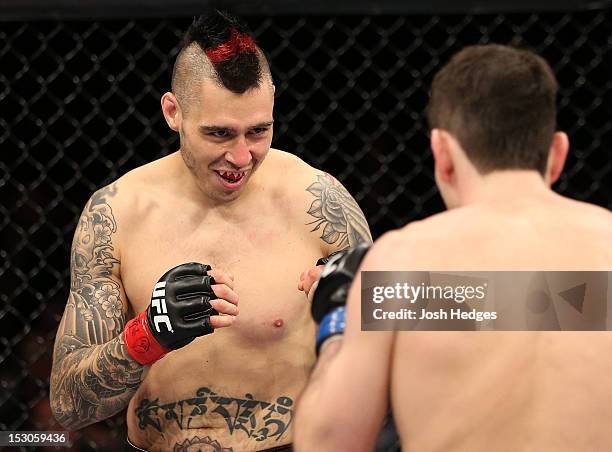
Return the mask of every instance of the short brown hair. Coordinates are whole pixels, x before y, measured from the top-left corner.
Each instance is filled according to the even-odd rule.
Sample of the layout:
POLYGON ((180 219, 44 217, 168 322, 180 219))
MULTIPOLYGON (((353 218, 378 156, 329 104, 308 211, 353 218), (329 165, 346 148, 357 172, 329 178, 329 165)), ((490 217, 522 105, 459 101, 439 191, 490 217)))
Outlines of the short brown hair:
POLYGON ((483 174, 502 169, 534 169, 544 174, 546 167, 549 148, 556 128, 556 99, 558 85, 552 70, 544 59, 530 51, 502 45, 479 45, 465 48, 453 56, 449 62, 434 77, 427 114, 430 127, 443 129, 455 136, 478 171, 483 174))

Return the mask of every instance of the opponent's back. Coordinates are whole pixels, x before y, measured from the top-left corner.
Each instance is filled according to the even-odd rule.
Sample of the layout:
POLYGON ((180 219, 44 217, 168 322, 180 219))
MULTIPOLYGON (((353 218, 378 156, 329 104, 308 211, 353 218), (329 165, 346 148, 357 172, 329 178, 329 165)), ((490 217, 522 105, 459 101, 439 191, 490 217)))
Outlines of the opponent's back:
MULTIPOLYGON (((394 415, 406 450, 426 451, 529 450, 545 451, 606 450, 612 442, 612 411, 608 378, 612 370, 612 335, 606 332, 484 332, 397 332, 393 358, 391 390, 394 415)), ((604 209, 563 198, 547 190, 538 190, 525 197, 509 194, 494 201, 476 203, 435 216, 391 234, 386 241, 385 249, 394 250, 389 269, 433 271, 553 270, 612 270, 612 214, 604 209)))
POLYGON ((400 232, 403 241, 410 244, 405 248, 408 255, 419 251, 419 259, 411 259, 423 270, 441 269, 480 270, 609 270, 612 266, 612 214, 603 208, 565 198, 546 189, 517 196, 510 195, 490 201, 472 204, 434 216, 426 220, 410 224, 400 232), (423 249, 423 241, 433 249, 423 249))

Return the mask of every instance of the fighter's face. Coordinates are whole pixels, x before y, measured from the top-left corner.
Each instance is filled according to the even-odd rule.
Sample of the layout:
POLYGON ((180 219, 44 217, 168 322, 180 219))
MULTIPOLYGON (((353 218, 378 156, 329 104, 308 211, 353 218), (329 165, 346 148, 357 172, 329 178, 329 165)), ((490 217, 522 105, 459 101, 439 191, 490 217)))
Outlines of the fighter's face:
POLYGON ((194 176, 199 187, 205 195, 215 202, 226 202, 236 199, 244 189, 253 173, 263 161, 270 148, 273 134, 273 107, 274 99, 273 88, 265 82, 259 87, 240 94, 236 94, 208 80, 201 83, 199 87, 194 87, 197 91, 197 98, 192 99, 187 112, 182 111, 179 129, 181 144, 181 154, 186 165, 194 176))

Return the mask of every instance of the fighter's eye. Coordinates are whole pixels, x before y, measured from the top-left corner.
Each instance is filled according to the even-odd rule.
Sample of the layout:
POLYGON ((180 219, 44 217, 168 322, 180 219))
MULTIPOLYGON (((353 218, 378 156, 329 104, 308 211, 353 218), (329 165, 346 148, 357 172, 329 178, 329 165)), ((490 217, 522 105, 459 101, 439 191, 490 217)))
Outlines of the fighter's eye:
POLYGON ((258 127, 256 128, 250 130, 250 131, 252 135, 261 135, 265 134, 268 130, 270 128, 266 127, 258 127))
POLYGON ((216 138, 226 138, 230 136, 230 135, 229 131, 225 130, 214 130, 216 131, 209 132, 209 135, 216 138))

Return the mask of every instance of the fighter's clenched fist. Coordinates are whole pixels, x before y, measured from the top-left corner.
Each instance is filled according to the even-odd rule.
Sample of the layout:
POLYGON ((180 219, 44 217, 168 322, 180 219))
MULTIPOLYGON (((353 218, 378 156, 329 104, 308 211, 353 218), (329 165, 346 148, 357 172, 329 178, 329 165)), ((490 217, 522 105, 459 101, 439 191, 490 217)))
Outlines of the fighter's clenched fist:
POLYGON ((198 263, 186 263, 175 267, 166 272, 154 286, 150 304, 147 309, 128 322, 124 331, 124 340, 128 351, 135 360, 142 364, 152 364, 170 351, 187 345, 197 337, 213 333, 215 328, 230 326, 238 312, 238 297, 233 288, 233 279, 231 275, 217 270, 211 270, 211 266, 198 263))

